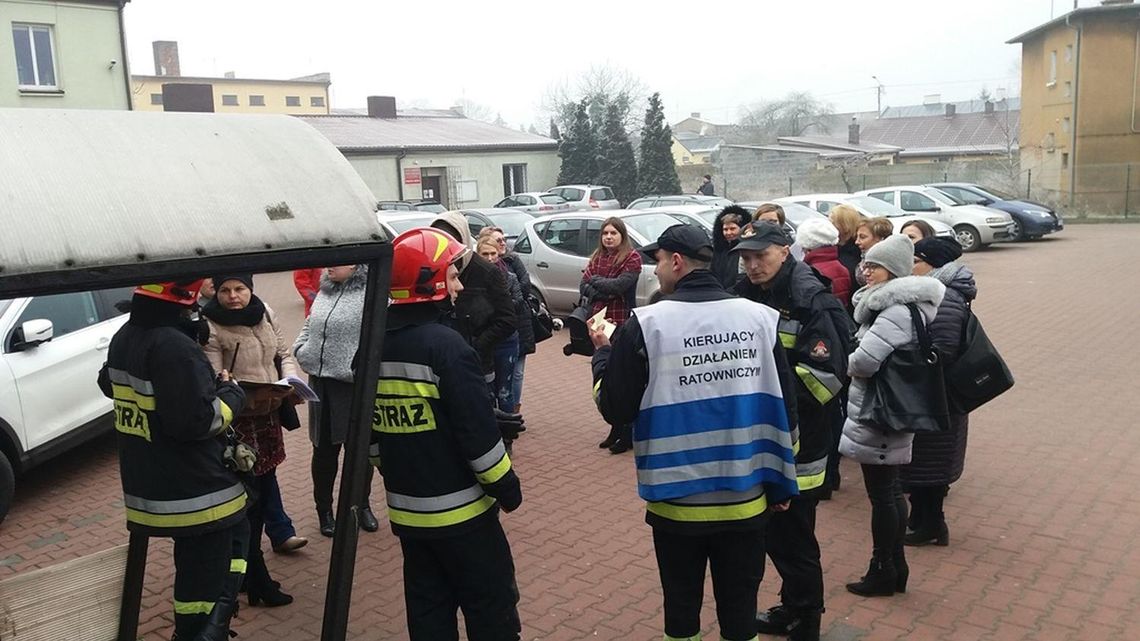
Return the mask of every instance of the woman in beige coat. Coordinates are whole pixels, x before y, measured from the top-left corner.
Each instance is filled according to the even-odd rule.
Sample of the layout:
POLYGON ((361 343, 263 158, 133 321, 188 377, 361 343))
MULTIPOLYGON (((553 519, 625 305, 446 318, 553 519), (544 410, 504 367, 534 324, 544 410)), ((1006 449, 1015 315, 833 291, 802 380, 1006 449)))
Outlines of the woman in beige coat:
MULTIPOLYGON (((251 274, 231 274, 213 277, 216 295, 201 311, 209 323, 210 337, 204 351, 216 371, 227 369, 238 383, 273 383, 287 376, 298 376, 299 368, 274 318, 272 310, 253 294, 253 282, 251 274)), ((293 597, 280 591, 280 585, 270 577, 260 545, 268 511, 274 511, 281 500, 275 470, 284 459, 283 419, 293 427, 300 427, 293 406, 297 400, 294 392, 284 397, 260 390, 250 389, 247 394, 246 406, 232 424, 240 440, 256 452, 257 460, 249 477, 245 478, 252 500, 247 512, 250 522, 250 540, 246 577, 246 585, 250 606, 264 602, 269 608, 292 603, 293 597)), ((294 535, 289 538, 295 550, 308 542, 294 535)))

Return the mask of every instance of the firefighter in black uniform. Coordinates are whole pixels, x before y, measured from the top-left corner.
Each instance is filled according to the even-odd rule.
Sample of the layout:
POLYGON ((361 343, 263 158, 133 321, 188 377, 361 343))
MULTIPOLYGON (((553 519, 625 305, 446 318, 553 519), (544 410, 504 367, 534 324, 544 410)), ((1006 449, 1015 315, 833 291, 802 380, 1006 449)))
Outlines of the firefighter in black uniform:
POLYGON ((391 525, 401 542, 408 627, 411 641, 458 640, 457 609, 462 609, 470 641, 518 641, 521 630, 517 608, 518 593, 510 547, 498 519, 499 507, 510 513, 523 501, 519 481, 512 469, 487 392, 478 355, 458 333, 439 322, 449 302, 462 290, 455 264, 470 250, 440 230, 422 228, 408 231, 395 239, 387 328, 375 406, 369 458, 383 476, 391 525))
POLYGON ((841 413, 838 393, 845 381, 853 329, 842 305, 829 291, 830 283, 815 270, 790 255, 791 241, 779 226, 768 223, 753 223, 753 235, 743 238, 734 249, 742 258, 747 278, 737 284, 737 294, 780 311, 779 338, 796 373, 796 405, 798 412, 797 480, 800 492, 786 512, 774 514, 768 525, 768 554, 783 580, 780 605, 757 615, 758 632, 766 634, 789 634, 794 641, 819 640, 823 595, 823 583, 819 544, 814 533, 819 495, 827 490, 825 480, 828 456, 832 446, 832 426, 841 413))
POLYGON ((128 322, 114 336, 97 382, 104 394, 113 400, 128 530, 136 534, 174 538, 175 581, 174 586, 175 639, 179 641, 221 641, 229 639, 229 621, 236 609, 236 597, 244 570, 248 525, 245 514, 247 494, 235 471, 227 468, 227 427, 244 403, 245 393, 223 372, 216 376, 197 341, 200 326, 189 317, 198 299, 201 281, 144 285, 135 290, 128 322))

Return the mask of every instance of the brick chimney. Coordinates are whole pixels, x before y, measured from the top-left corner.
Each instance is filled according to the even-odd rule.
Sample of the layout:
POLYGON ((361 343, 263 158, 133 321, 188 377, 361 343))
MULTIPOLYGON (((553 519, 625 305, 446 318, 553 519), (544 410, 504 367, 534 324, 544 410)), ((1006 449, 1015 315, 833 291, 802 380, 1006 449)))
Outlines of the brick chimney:
POLYGON ((702 117, 701 116, 700 112, 691 112, 691 116, 690 117, 695 119, 699 119, 702 117))
POLYGON ((860 126, 858 123, 856 118, 852 118, 852 122, 849 124, 848 131, 848 143, 852 145, 860 145, 860 126))
POLYGON ((947 103, 945 106, 945 114, 947 118, 951 118, 955 116, 956 112, 956 105, 953 103, 947 103))
POLYGON ((393 119, 397 118, 396 103, 396 98, 389 96, 367 96, 367 104, 368 116, 374 118, 393 119))
POLYGON ((155 75, 176 77, 180 76, 180 69, 178 49, 178 45, 176 41, 152 41, 154 61, 155 75))

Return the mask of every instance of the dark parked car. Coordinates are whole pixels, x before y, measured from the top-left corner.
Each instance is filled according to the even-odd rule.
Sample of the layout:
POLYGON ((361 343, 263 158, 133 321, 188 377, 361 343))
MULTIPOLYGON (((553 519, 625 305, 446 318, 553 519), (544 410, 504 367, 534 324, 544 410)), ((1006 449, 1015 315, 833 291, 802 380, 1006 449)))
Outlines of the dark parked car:
POLYGON ((1015 222, 1013 231, 1014 239, 1021 241, 1038 239, 1045 235, 1063 230, 1064 224, 1060 214, 1044 204, 1017 198, 1016 196, 994 189, 970 183, 938 183, 929 185, 939 189, 970 204, 982 205, 1008 213, 1015 222))

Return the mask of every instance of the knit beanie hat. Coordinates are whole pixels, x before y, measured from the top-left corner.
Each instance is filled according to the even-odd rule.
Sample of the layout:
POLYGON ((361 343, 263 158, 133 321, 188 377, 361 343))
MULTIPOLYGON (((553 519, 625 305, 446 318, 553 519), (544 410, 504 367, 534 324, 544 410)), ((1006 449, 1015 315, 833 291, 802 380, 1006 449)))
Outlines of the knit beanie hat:
POLYGON ((913 271, 914 246, 907 236, 900 234, 894 234, 879 242, 869 249, 865 256, 865 262, 879 264, 896 277, 902 277, 911 275, 913 271))
POLYGON ((796 231, 796 240, 805 251, 811 251, 820 247, 838 245, 839 235, 838 229, 825 217, 813 217, 800 224, 796 231))
POLYGON ((226 274, 216 275, 212 277, 213 284, 216 290, 226 281, 231 280, 236 280, 246 285, 247 289, 253 290, 253 275, 249 273, 233 273, 231 274, 226 274))
POLYGON ((915 257, 925 262, 935 268, 941 267, 959 258, 962 254, 961 245, 954 239, 934 237, 922 239, 915 244, 915 257))

